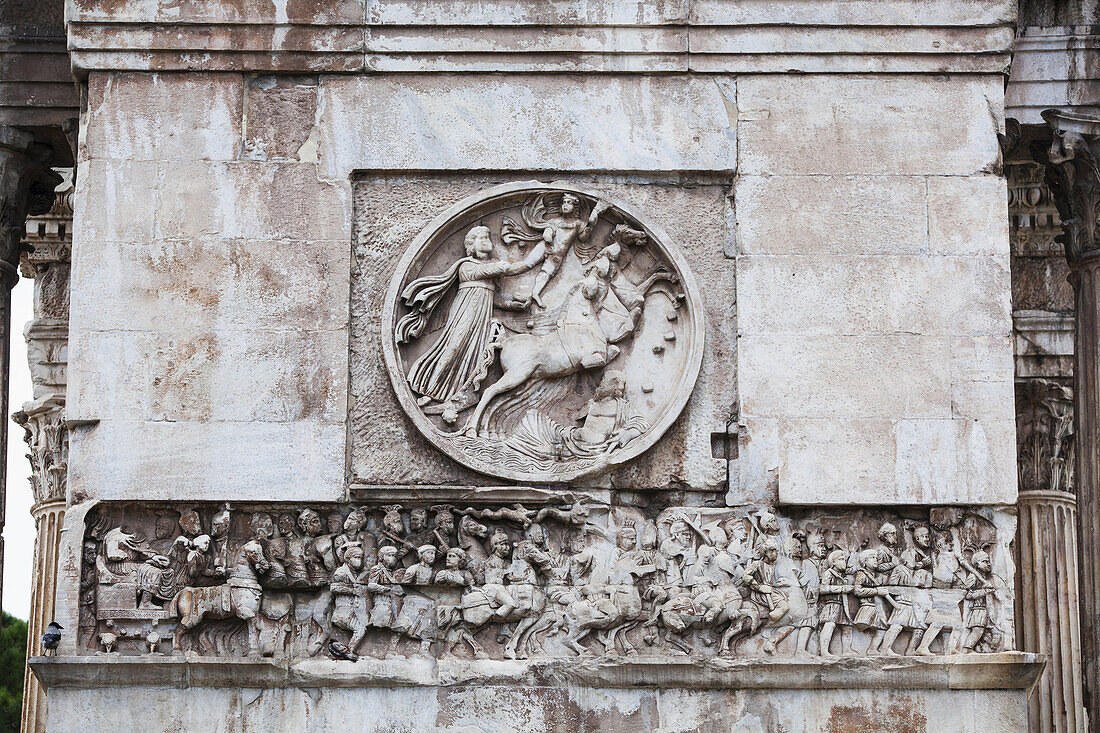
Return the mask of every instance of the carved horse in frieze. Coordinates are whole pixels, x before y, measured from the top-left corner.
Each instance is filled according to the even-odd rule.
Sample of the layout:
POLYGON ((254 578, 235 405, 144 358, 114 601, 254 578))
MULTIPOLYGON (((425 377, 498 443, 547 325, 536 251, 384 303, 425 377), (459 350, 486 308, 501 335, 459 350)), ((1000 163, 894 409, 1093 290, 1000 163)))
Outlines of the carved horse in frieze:
POLYGON ((262 651, 260 635, 262 625, 260 614, 262 592, 260 577, 270 566, 259 543, 253 540, 243 546, 228 581, 220 585, 205 587, 185 587, 174 596, 169 605, 169 615, 180 618, 175 641, 176 651, 180 651, 181 635, 199 626, 205 619, 239 619, 247 624, 249 635, 249 655, 256 655, 262 651))
POLYGON ((745 603, 743 612, 726 630, 722 637, 719 649, 721 654, 729 651, 736 654, 739 643, 748 637, 768 629, 776 630, 764 643, 763 650, 769 654, 774 654, 779 644, 798 628, 801 623, 809 616, 809 606, 805 595, 800 587, 786 578, 776 578, 775 586, 786 588, 788 607, 783 616, 774 620, 770 617, 768 609, 750 601, 745 603))

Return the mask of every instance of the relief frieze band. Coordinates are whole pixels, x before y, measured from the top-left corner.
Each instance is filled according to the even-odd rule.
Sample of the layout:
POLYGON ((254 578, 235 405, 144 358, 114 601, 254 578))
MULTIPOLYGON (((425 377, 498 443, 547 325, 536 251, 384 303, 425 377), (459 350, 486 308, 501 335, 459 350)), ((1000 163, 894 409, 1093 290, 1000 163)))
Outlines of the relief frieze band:
POLYGON ((86 518, 80 597, 80 645, 88 653, 344 659, 413 657, 472 659, 670 658, 937 656, 1012 649, 1011 529, 997 511, 986 508, 947 508, 883 511, 674 508, 656 512, 573 499, 572 503, 535 506, 473 503, 350 505, 99 505, 86 518))

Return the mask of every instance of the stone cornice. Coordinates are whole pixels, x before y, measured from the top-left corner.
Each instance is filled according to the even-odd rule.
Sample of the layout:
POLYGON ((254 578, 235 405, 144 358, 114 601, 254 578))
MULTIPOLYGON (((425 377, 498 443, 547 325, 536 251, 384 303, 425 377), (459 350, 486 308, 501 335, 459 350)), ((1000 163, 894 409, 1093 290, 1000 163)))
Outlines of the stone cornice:
POLYGON ((231 0, 183 5, 171 16, 156 11, 157 5, 133 0, 108 5, 88 0, 68 0, 69 46, 77 73, 99 70, 248 70, 258 72, 519 72, 710 73, 1006 73, 1014 34, 1014 3, 992 0, 960 4, 944 0, 896 2, 887 7, 872 0, 838 3, 819 0, 788 5, 751 0, 734 4, 706 0, 608 5, 581 0, 553 3, 499 2, 470 4, 455 1, 387 0, 298 4, 282 13, 231 0))
POLYGON ((941 690, 1030 689, 1046 665, 1044 655, 1019 652, 942 657, 866 658, 825 661, 816 658, 763 660, 688 659, 670 663, 667 658, 632 657, 614 661, 601 660, 501 661, 421 658, 380 660, 365 657, 354 663, 323 659, 292 662, 271 659, 138 657, 104 654, 92 656, 37 657, 30 660, 30 668, 45 687, 91 688, 131 686, 283 688, 451 686, 517 684, 548 687, 580 685, 607 688, 772 689, 920 689, 941 690))

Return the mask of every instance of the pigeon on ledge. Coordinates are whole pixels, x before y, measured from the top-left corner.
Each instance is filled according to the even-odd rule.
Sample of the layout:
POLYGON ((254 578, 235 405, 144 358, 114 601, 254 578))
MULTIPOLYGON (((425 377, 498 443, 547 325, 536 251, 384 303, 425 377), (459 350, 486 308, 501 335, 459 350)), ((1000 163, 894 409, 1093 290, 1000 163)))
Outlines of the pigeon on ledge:
POLYGON ((46 631, 41 638, 43 648, 48 652, 52 652, 56 650, 61 640, 61 632, 64 628, 55 622, 51 622, 46 631))
POLYGON ((358 655, 352 652, 347 645, 335 640, 330 640, 328 645, 330 654, 336 659, 341 659, 353 662, 358 662, 358 655))

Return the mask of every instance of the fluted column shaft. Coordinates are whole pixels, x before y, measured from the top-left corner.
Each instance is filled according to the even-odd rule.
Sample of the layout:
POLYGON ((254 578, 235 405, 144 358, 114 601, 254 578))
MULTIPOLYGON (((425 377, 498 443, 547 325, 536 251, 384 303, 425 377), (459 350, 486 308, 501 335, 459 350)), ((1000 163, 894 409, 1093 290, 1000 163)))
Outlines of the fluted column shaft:
MULTIPOLYGON (((31 607, 28 623, 27 648, 27 657, 42 655, 41 637, 50 621, 54 618, 60 533, 63 524, 66 505, 64 499, 35 505, 32 512, 36 525, 36 537, 34 557, 34 583, 32 588, 31 607)), ((24 733, 45 730, 46 712, 46 699, 45 692, 34 677, 28 671, 24 680, 21 728, 24 733)))
POLYGON ((1089 731, 1100 733, 1100 216, 1100 120, 1051 110, 1042 114, 1052 129, 1053 141, 1045 155, 1047 175, 1065 232, 1059 239, 1064 246, 1075 294, 1074 390, 1075 394, 1076 485, 1078 520, 1078 568, 1083 686, 1089 731))
POLYGON ((1034 733, 1076 733, 1083 724, 1082 715, 1081 639, 1079 617, 1077 572, 1076 502, 1074 494, 1064 491, 1042 491, 1022 491, 1019 496, 1018 543, 1020 564, 1019 571, 1020 585, 1017 600, 1017 632, 1022 649, 1047 654, 1049 662, 1030 701, 1028 729, 1034 733))

